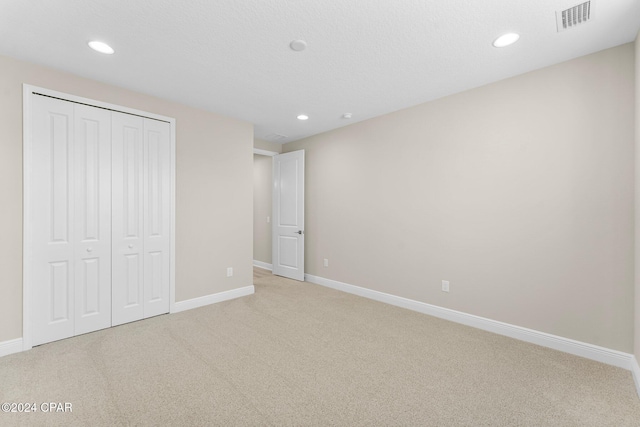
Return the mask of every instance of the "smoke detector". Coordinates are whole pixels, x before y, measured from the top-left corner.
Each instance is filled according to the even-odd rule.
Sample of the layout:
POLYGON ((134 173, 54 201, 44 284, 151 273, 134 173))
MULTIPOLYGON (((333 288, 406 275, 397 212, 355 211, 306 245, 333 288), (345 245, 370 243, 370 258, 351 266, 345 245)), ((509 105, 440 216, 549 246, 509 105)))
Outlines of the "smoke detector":
POLYGON ((594 1, 590 0, 567 9, 559 11, 556 11, 557 29, 560 32, 574 28, 591 20, 593 16, 594 1))

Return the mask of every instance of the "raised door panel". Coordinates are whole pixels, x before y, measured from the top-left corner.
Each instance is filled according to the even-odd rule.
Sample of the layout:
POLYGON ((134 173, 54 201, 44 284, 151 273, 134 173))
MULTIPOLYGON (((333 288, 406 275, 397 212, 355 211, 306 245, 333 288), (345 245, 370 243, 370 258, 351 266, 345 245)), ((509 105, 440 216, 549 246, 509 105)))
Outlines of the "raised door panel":
POLYGON ((291 159, 283 159, 278 162, 276 171, 278 179, 278 187, 277 185, 279 203, 278 208, 279 215, 276 219, 276 223, 281 227, 292 227, 295 231, 300 230, 297 206, 298 191, 297 186, 298 182, 297 177, 299 173, 299 162, 297 158, 291 159))
POLYGON ((32 292, 35 297, 32 316, 33 333, 32 344, 36 345, 69 337, 74 335, 74 277, 73 273, 74 207, 74 187, 73 104, 39 95, 32 95, 31 121, 32 125, 30 186, 31 190, 30 206, 32 258, 31 256, 32 292))
POLYGON ((170 284, 170 216, 171 212, 170 197, 171 156, 170 147, 170 123, 149 119, 144 119, 144 157, 145 161, 144 178, 144 275, 144 314, 145 318, 169 312, 170 284))
POLYGON ((144 119, 140 117, 112 111, 112 315, 112 325, 116 325, 142 319, 144 315, 144 166, 144 119))
POLYGON ((111 326, 111 113, 107 110, 76 104, 74 108, 75 138, 74 142, 75 154, 75 219, 74 223, 75 279, 75 335, 102 329, 111 326))

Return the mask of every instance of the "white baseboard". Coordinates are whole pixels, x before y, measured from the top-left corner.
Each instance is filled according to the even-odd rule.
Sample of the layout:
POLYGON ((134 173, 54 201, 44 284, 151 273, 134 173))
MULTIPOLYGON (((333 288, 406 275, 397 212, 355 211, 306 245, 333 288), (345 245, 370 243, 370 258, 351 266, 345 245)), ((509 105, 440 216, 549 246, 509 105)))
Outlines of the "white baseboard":
POLYGON ((11 340, 0 342, 0 357, 6 356, 11 354, 16 353, 23 351, 23 338, 19 338, 11 340))
POLYGON ((222 292, 188 300, 176 302, 174 305, 174 309, 171 313, 176 313, 200 307, 216 303, 241 297, 253 294, 255 293, 255 289, 253 285, 222 292))
MULTIPOLYGON (((413 300, 352 285, 324 278, 305 274, 305 280, 309 282, 389 304, 458 323, 550 348, 629 370, 633 370, 633 363, 637 368, 637 362, 634 355, 554 335, 469 314, 413 300)), ((640 380, 640 372, 635 372, 636 386, 640 380)))
POLYGON ((272 264, 270 264, 263 262, 255 260, 253 260, 253 266, 271 271, 272 271, 272 264))
POLYGON ((640 397, 640 367, 638 359, 637 360, 634 356, 632 363, 632 369, 631 369, 633 376, 637 392, 639 397, 640 397))

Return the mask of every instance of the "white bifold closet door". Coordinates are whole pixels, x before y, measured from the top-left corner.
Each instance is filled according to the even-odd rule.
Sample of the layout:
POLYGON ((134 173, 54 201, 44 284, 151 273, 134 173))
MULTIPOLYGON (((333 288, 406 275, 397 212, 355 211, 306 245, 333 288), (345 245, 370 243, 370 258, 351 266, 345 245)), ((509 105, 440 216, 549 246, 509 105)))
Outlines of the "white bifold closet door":
POLYGON ((32 329, 33 346, 169 312, 170 291, 170 123, 32 94, 31 127, 32 131, 31 174, 31 254, 33 301, 32 329))
POLYGON ((108 111, 34 95, 32 114, 32 201, 32 256, 34 292, 33 341, 36 345, 111 326, 111 119, 108 111))
POLYGON ((169 312, 170 224, 170 144, 168 123, 120 113, 113 113, 112 127, 113 179, 113 278, 113 326, 169 312))

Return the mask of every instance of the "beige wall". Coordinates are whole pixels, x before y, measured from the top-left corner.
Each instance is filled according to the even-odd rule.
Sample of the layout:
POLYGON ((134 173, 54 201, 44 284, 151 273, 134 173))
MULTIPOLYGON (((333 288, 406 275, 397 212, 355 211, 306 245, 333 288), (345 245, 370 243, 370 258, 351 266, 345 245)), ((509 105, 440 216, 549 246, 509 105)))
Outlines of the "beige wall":
POLYGON ((259 261, 269 264, 272 263, 272 245, 271 222, 267 222, 267 217, 271 218, 272 212, 272 194, 271 190, 272 172, 272 157, 254 154, 254 172, 253 215, 254 219, 253 238, 253 259, 259 261))
POLYGON ((279 153, 281 153, 283 148, 281 143, 280 144, 256 138, 254 140, 254 148, 279 153))
POLYGON ((306 265, 307 273, 626 352, 633 352, 634 104, 634 45, 628 44, 285 145, 283 152, 306 149, 306 265), (451 293, 441 292, 441 280, 450 280, 451 293), (329 268, 322 267, 322 258, 329 258, 329 268))
POLYGON ((241 287, 252 285, 252 252, 251 241, 252 219, 252 172, 253 128, 251 124, 127 90, 103 84, 58 71, 5 57, 0 57, 0 168, 0 272, 0 342, 22 337, 22 84, 26 83, 97 100, 125 106, 176 118, 177 125, 176 258, 176 302, 241 287), (226 279, 226 267, 234 267, 234 276, 226 279))

